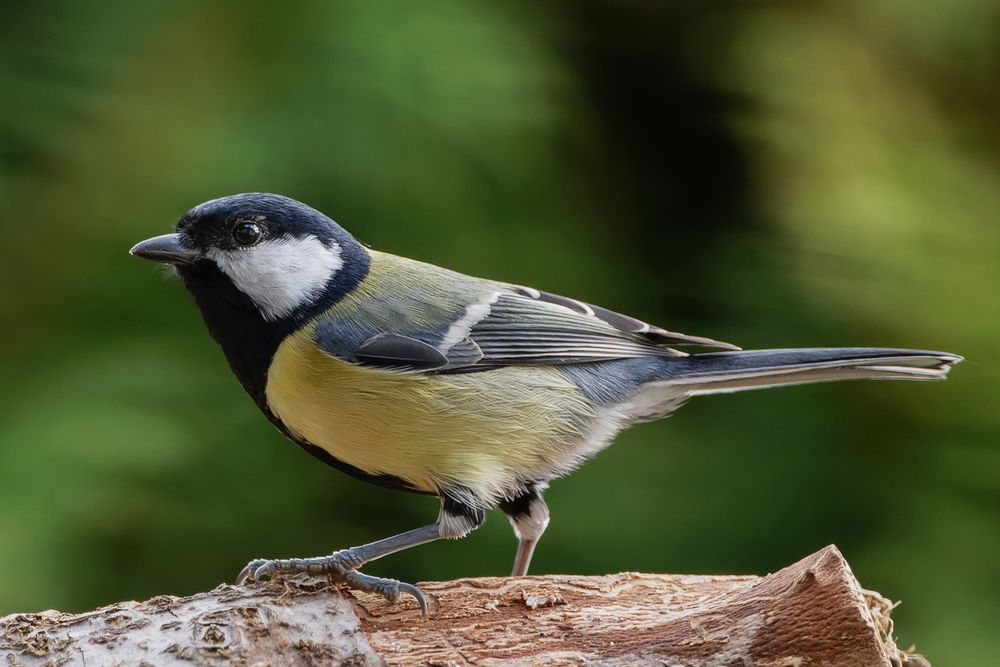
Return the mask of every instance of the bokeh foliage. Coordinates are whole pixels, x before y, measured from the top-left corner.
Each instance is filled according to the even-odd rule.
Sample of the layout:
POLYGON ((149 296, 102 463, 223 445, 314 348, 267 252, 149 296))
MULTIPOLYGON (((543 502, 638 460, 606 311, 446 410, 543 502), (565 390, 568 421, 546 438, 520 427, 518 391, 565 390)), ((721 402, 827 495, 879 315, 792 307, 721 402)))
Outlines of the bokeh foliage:
MULTIPOLYGON (((412 527, 433 518, 435 501, 377 489, 325 468, 272 431, 234 382, 179 284, 124 253, 133 242, 165 230, 188 207, 211 197, 254 189, 288 194, 325 211, 375 248, 588 299, 673 328, 759 347, 872 344, 946 349, 969 357, 947 384, 857 383, 778 390, 694 401, 672 420, 638 428, 548 494, 555 519, 536 557, 536 572, 769 572, 829 542, 840 545, 863 583, 905 603, 895 613, 901 644, 913 643, 942 665, 977 665, 998 653, 1000 554, 1000 351, 998 344, 1000 265, 1000 136, 997 132, 1000 11, 991 1, 647 2, 448 2, 167 3, 21 3, 0 22, 0 318, 0 613, 48 608, 79 610, 122 598, 199 591, 231 577, 252 556, 314 555, 412 527)), ((515 547, 505 520, 493 515, 486 527, 463 542, 432 545, 374 564, 369 571, 416 580, 505 572, 515 547)))

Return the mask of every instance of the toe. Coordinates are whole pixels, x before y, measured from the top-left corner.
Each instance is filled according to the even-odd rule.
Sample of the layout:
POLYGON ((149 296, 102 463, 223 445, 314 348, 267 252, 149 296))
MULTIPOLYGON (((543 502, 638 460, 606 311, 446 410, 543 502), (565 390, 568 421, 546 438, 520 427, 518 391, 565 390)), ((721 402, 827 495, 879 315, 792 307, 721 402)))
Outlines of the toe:
POLYGON ((235 583, 238 585, 242 585, 246 583, 249 578, 257 582, 259 579, 257 574, 262 566, 268 563, 268 561, 264 559, 256 559, 249 562, 240 572, 235 583))
POLYGON ((422 615, 427 615, 427 603, 421 591, 414 585, 397 581, 398 580, 369 576, 355 570, 347 571, 342 581, 352 588, 381 595, 391 602, 396 602, 402 593, 408 594, 414 598, 420 607, 422 615))
POLYGON ((273 561, 264 561, 257 564, 257 566, 253 573, 253 577, 254 581, 260 581, 265 577, 272 577, 278 570, 277 564, 273 561))

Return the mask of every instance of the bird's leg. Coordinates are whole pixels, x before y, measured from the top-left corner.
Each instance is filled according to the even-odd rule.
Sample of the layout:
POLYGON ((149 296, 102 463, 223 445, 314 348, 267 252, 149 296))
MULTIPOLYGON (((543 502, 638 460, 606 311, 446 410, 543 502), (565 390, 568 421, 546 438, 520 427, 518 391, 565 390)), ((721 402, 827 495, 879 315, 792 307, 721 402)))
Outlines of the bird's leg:
POLYGON ((484 510, 444 497, 441 511, 435 523, 367 544, 338 551, 326 556, 307 558, 277 559, 256 559, 247 564, 240 573, 235 583, 242 584, 249 580, 259 581, 263 578, 280 573, 304 573, 329 576, 333 580, 355 589, 379 594, 395 602, 403 592, 417 599, 423 613, 427 612, 426 602, 421 592, 416 586, 391 579, 366 575, 356 570, 364 564, 390 554, 415 546, 440 539, 459 539, 481 525, 485 519, 484 510))
POLYGON ((521 495, 500 504, 500 509, 506 513, 519 541, 511 576, 523 576, 527 573, 533 553, 538 541, 544 532, 549 522, 549 510, 541 495, 541 488, 534 486, 521 495))

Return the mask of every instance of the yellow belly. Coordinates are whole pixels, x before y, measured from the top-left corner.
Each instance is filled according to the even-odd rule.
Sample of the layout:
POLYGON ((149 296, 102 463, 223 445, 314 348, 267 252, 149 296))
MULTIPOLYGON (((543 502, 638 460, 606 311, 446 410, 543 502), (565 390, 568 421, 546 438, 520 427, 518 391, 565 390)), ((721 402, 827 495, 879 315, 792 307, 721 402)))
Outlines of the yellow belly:
POLYGON ((306 327, 282 342, 269 368, 266 395, 270 408, 292 432, 347 463, 369 473, 394 475, 429 493, 456 486, 467 487, 484 500, 502 498, 520 482, 547 479, 546 471, 557 469, 580 443, 583 432, 595 414, 572 383, 555 369, 542 367, 509 367, 483 372, 447 375, 428 375, 383 371, 350 364, 319 351, 312 342, 312 327, 306 327))

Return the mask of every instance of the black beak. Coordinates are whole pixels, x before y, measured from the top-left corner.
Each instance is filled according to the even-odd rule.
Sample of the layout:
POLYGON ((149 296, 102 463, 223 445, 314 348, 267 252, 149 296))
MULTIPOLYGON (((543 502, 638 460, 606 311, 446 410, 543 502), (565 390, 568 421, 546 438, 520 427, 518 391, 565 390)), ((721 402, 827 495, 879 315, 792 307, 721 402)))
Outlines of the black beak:
POLYGON ((201 253, 196 249, 190 247, 184 243, 179 235, 175 233, 171 233, 151 238, 137 244, 129 251, 131 255, 157 262, 178 265, 189 265, 201 257, 201 253))

